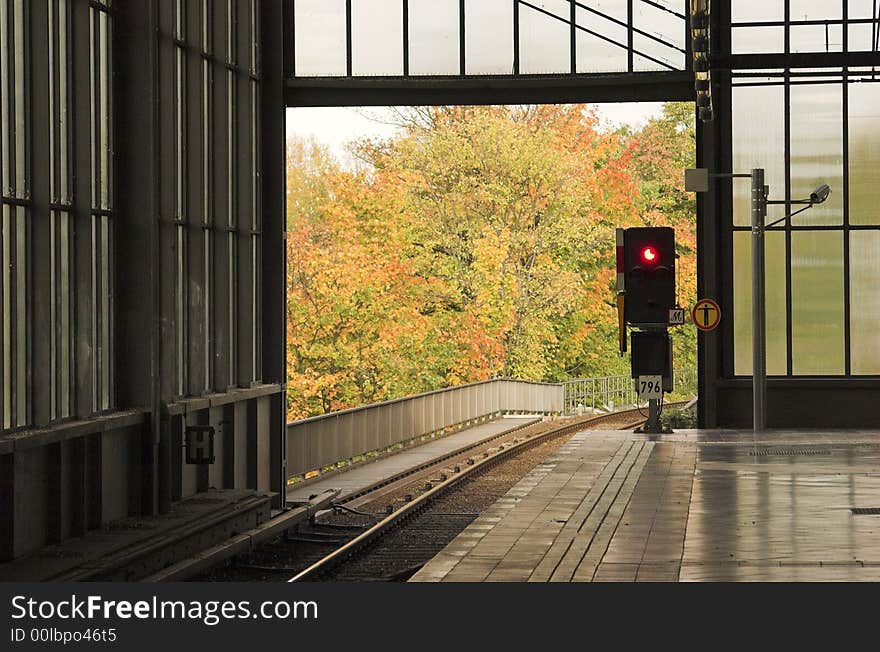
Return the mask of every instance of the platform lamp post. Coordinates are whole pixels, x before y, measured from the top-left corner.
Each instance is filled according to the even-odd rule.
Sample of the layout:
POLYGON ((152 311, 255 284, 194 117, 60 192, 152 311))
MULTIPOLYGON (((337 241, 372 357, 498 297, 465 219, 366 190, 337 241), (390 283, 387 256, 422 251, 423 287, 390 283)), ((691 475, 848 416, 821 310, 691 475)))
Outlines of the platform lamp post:
POLYGON ((709 178, 749 178, 751 182, 750 202, 751 208, 752 305, 753 385, 753 430, 756 434, 766 429, 766 408, 767 404, 766 369, 765 242, 765 232, 784 221, 827 200, 831 190, 827 184, 822 184, 811 193, 807 200, 768 200, 769 188, 764 182, 765 170, 761 168, 753 168, 750 174, 740 173, 710 173, 704 168, 685 170, 685 186, 688 191, 707 192, 709 178), (803 207, 765 225, 767 205, 788 205, 802 205, 803 207))

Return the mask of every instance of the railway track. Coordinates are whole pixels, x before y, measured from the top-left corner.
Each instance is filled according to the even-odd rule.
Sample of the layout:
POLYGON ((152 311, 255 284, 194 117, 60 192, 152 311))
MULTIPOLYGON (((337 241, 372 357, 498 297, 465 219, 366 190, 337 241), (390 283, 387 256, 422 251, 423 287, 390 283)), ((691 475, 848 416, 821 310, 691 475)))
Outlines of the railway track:
POLYGON ((250 556, 200 578, 218 581, 242 580, 249 581, 401 581, 409 577, 532 468, 554 452, 572 433, 586 429, 629 429, 645 421, 636 409, 605 415, 535 423, 455 452, 336 501, 333 511, 257 550, 250 556))

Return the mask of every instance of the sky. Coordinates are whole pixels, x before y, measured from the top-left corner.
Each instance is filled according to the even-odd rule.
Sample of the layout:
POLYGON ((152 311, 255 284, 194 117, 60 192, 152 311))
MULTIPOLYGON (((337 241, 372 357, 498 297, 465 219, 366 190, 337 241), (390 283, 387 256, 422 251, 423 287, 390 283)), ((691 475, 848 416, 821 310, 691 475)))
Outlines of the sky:
MULTIPOLYGON (((288 134, 294 134, 306 138, 312 138, 319 143, 324 145, 341 161, 351 163, 351 158, 346 148, 347 143, 364 137, 379 138, 387 138, 394 135, 398 127, 380 122, 387 116, 387 110, 380 107, 358 108, 292 108, 287 110, 286 121, 288 134)), ((663 103, 608 103, 595 105, 598 113, 611 126, 628 125, 637 128, 653 117, 661 114, 663 103)))

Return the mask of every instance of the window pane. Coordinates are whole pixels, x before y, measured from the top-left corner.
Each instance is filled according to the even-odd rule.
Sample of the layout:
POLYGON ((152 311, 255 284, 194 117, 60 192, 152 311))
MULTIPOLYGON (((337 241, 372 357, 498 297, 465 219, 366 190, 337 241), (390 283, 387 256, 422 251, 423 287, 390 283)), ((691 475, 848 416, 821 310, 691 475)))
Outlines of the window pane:
POLYGON ((58 254, 59 262, 58 331, 59 346, 58 357, 59 388, 60 396, 59 407, 57 417, 70 417, 70 411, 72 395, 70 382, 72 371, 72 312, 71 307, 73 298, 71 288, 71 275, 72 271, 71 258, 71 214, 67 212, 59 212, 60 223, 58 243, 58 254))
MULTIPOLYGON (((786 337, 787 333, 786 298, 785 238, 782 232, 770 232, 765 235, 765 288, 766 318, 765 325, 767 353, 766 358, 767 373, 771 375, 785 375, 787 371, 786 337)), ((752 307, 751 232, 738 231, 733 234, 734 270, 734 374, 739 375, 750 375, 752 371, 752 307)))
POLYGON ((627 52, 628 32, 626 25, 627 8, 625 0, 606 0, 602 2, 591 3, 590 7, 594 12, 578 6, 576 17, 578 26, 585 29, 577 29, 577 72, 603 72, 626 71, 628 66, 628 56, 627 52))
POLYGON ((402 2, 398 0, 358 0, 352 3, 352 70, 354 75, 370 76, 401 75, 403 71, 403 43, 402 2))
POLYGON ((876 13, 876 0, 847 0, 847 15, 849 20, 860 18, 863 19, 871 19, 876 13))
POLYGON ((785 0, 764 0, 760 2, 744 2, 740 1, 731 3, 731 16, 732 22, 753 22, 784 21, 784 6, 785 0))
POLYGON ((784 33, 784 27, 761 26, 759 27, 743 27, 733 28, 731 34, 731 46, 733 54, 756 53, 783 53, 785 48, 784 33))
POLYGON ((466 38, 466 74, 511 74, 513 70, 513 3, 509 0, 467 0, 465 6, 466 38))
MULTIPOLYGON (((765 168, 765 182, 770 188, 770 198, 785 199, 784 151, 784 88, 779 86, 746 86, 733 88, 733 172, 748 173, 754 168, 765 168), (760 121, 754 118, 760 114, 760 121)), ((747 179, 732 181, 734 204, 734 225, 746 226, 751 224, 750 203, 750 185, 747 179)), ((768 222, 785 214, 783 206, 768 206, 768 222)))
MULTIPOLYGON (((685 64, 684 54, 677 49, 684 49, 685 21, 669 12, 643 2, 635 2, 634 7, 633 26, 663 41, 666 45, 641 33, 635 33, 633 37, 634 57, 634 70, 666 70, 668 67, 656 62, 660 61, 675 69, 683 69, 685 64)), ((681 11, 684 7, 679 3, 667 2, 662 3, 673 10, 681 11)))
POLYGON ((877 288, 877 280, 880 276, 880 231, 857 231, 850 235, 850 291, 851 319, 851 369, 853 374, 880 374, 880 330, 876 327, 880 318, 880 293, 877 288))
MULTIPOLYGON (((0 208, 0 266, 0 307, 4 316, 12 315, 12 304, 14 276, 14 257, 12 244, 13 238, 12 230, 14 224, 11 212, 12 206, 4 204, 0 208)), ((11 318, 6 317, 0 324, 0 351, 2 355, 0 362, 0 376, 2 376, 2 396, 0 400, 0 413, 2 413, 2 425, 3 429, 12 427, 12 403, 13 399, 12 388, 15 380, 13 375, 12 340, 14 330, 11 318)))
POLYGON ((792 351, 793 371, 794 375, 809 375, 842 374, 844 370, 844 307, 843 284, 843 237, 841 232, 820 231, 816 232, 798 231, 791 233, 792 323, 792 351))
MULTIPOLYGON (((26 21, 25 16, 25 3, 16 1, 13 5, 13 12, 14 21, 12 30, 14 37, 14 46, 12 66, 14 71, 14 91, 10 102, 14 107, 13 111, 15 130, 9 139, 14 141, 15 163, 15 191, 13 195, 20 198, 25 198, 29 196, 29 177, 27 165, 28 160, 25 154, 27 129, 29 125, 28 114, 26 107, 27 81, 28 77, 25 72, 29 57, 27 51, 27 42, 25 38, 26 21)), ((9 102, 9 96, 5 96, 3 102, 9 102)), ((4 136, 4 141, 8 136, 8 131, 4 136)))
POLYGON ((790 21, 811 20, 841 19, 841 3, 837 0, 790 0, 790 21))
POLYGON ((411 74, 456 74, 460 73, 459 58, 459 0, 409 0, 409 70, 411 74))
POLYGON ((295 71, 298 76, 340 76, 346 74, 346 47, 345 0, 295 0, 295 71))
POLYGON ((842 25, 793 25, 790 29, 790 49, 791 53, 814 52, 840 52, 842 48, 842 25))
MULTIPOLYGON (((4 54, 4 58, 0 63, 0 98, 9 98, 11 80, 7 53, 10 49, 9 36, 9 25, 8 6, 7 2, 0 0, 0 49, 4 54)), ((6 195, 12 189, 11 154, 7 136, 0 141, 0 193, 6 195)), ((10 133, 10 115, 8 103, 5 99, 0 102, 0 133, 5 135, 10 133)))
POLYGON ((875 25, 871 23, 857 23, 848 25, 848 42, 847 47, 849 52, 865 51, 869 51, 873 50, 873 39, 875 35, 875 25))
POLYGON ((806 198, 820 184, 826 183, 832 188, 832 193, 827 201, 793 218, 794 223, 799 225, 842 224, 842 216, 842 88, 841 84, 792 85, 790 92, 791 110, 790 144, 791 160, 791 195, 793 200, 806 198))
POLYGON ((851 224, 880 224, 880 183, 878 183, 877 172, 880 167, 880 100, 880 84, 870 83, 849 85, 849 136, 849 220, 851 224))
POLYGON ((532 3, 547 13, 543 13, 521 4, 519 11, 520 21, 520 71, 525 74, 559 73, 570 72, 571 67, 570 56, 570 2, 566 0, 545 0, 532 3))

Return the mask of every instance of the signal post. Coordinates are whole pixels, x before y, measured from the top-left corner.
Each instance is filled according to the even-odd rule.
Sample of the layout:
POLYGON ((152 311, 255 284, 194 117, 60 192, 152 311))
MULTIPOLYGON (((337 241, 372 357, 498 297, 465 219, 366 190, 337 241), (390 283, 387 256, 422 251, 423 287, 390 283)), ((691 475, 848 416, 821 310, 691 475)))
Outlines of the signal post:
POLYGON ((647 400, 649 412, 647 421, 640 431, 647 433, 662 433, 659 419, 662 411, 663 395, 672 391, 674 385, 671 341, 668 330, 670 325, 684 324, 684 310, 676 305, 676 261, 674 228, 666 227, 641 227, 627 229, 617 229, 617 299, 621 355, 627 350, 627 326, 634 328, 631 334, 631 374, 636 386, 637 395, 642 400, 647 400))

